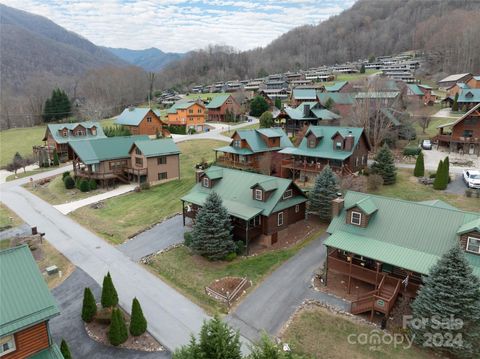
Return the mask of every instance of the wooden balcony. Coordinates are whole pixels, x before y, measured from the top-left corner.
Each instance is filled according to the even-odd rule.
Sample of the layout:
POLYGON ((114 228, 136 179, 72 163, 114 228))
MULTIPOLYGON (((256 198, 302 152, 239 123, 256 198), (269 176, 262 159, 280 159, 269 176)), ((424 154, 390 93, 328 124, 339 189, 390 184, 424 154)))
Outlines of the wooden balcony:
POLYGON ((480 144, 480 138, 468 137, 455 136, 455 137, 450 134, 438 134, 432 138, 432 141, 437 142, 444 142, 448 143, 453 142, 451 143, 476 144, 480 144))
POLYGON ((222 157, 218 157, 216 161, 218 165, 222 166, 222 165, 227 167, 239 169, 256 169, 259 167, 259 163, 256 161, 240 162, 225 156, 220 156, 222 157))

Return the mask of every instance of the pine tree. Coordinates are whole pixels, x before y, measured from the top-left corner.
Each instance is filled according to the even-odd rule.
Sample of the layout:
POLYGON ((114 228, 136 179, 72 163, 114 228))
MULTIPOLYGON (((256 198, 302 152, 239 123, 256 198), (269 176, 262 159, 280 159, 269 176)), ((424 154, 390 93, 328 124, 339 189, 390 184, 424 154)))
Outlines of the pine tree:
POLYGON ((281 109, 282 107, 282 102, 280 98, 278 97, 276 97, 275 100, 274 105, 275 103, 275 106, 277 109, 281 109))
POLYGON ((446 189, 448 183, 445 179, 445 170, 444 161, 440 160, 438 165, 437 170, 433 184, 433 188, 437 190, 442 190, 446 189))
POLYGON ((92 292, 91 292, 90 288, 86 287, 84 290, 84 295, 82 308, 82 312, 81 316, 83 321, 87 322, 91 322, 96 314, 97 310, 96 302, 92 292))
POLYGON ((132 306, 131 319, 129 329, 131 335, 136 336, 142 335, 147 329, 147 322, 143 314, 143 312, 139 302, 135 297, 132 302, 132 306))
POLYGON ((389 185, 396 183, 396 168, 394 162, 394 158, 392 153, 386 144, 384 144, 379 151, 375 158, 373 163, 372 168, 373 173, 378 174, 383 178, 383 185, 389 185))
POLYGON ((211 192, 208 196, 204 205, 197 214, 194 227, 192 233, 192 248, 195 252, 212 260, 224 259, 226 255, 234 251, 235 245, 232 238, 232 225, 227 210, 223 205, 220 197, 216 192, 211 192))
POLYGON ((59 157, 57 152, 55 151, 57 150, 54 150, 53 157, 53 165, 55 166, 59 166, 59 157))
POLYGON ((62 354, 64 359, 72 359, 72 354, 71 356, 70 350, 68 346, 68 345, 64 339, 62 339, 60 347, 60 350, 62 354))
POLYGON ((117 346, 125 342, 128 338, 128 333, 124 318, 119 308, 115 308, 112 310, 112 314, 111 321, 108 336, 109 340, 112 345, 117 346))
POLYGON ((414 170, 414 176, 417 177, 423 177, 425 173, 424 160, 423 152, 420 152, 418 156, 417 157, 414 170))
POLYGON ((445 176, 444 180, 446 181, 447 184, 447 186, 450 181, 449 170, 449 157, 447 156, 444 160, 444 176, 445 176))
POLYGON ((458 105, 458 101, 459 95, 458 91, 455 95, 453 104, 452 105, 452 111, 457 111, 459 110, 458 105))
POLYGON ((310 196, 310 202, 309 211, 318 214, 321 220, 328 221, 332 218, 331 213, 332 200, 336 198, 338 190, 339 190, 338 183, 336 176, 328 165, 316 176, 315 184, 310 196))
POLYGON ((199 337, 199 345, 200 351, 204 358, 231 359, 241 359, 242 357, 240 347, 241 347, 240 340, 240 336, 238 332, 234 332, 226 323, 222 322, 218 316, 215 316, 214 318, 204 324, 201 329, 199 337))
POLYGON ((108 272, 106 276, 104 277, 102 289, 101 300, 102 307, 104 308, 116 306, 118 303, 118 296, 111 277, 110 273, 108 272))
POLYGON ((449 341, 454 347, 433 348, 463 358, 480 358, 480 349, 478 345, 480 341, 480 280, 473 274, 472 269, 459 245, 455 245, 452 249, 445 253, 437 263, 431 268, 428 276, 423 278, 423 283, 412 306, 415 322, 411 322, 410 326, 415 342, 421 345, 428 344, 429 335, 441 334, 441 338, 445 340, 449 337, 454 339, 449 341), (431 318, 436 318, 443 322, 452 319, 456 322, 460 319, 464 323, 458 328, 438 328, 431 318), (424 319, 428 320, 425 326, 416 325, 415 321, 424 319))
POLYGON ((269 106, 265 99, 261 96, 257 96, 255 97, 254 97, 250 104, 250 115, 253 116, 257 116, 255 117, 261 116, 264 112, 268 110, 269 106))
POLYGON ((366 65, 362 64, 360 69, 360 73, 363 74, 365 73, 365 66, 366 65))

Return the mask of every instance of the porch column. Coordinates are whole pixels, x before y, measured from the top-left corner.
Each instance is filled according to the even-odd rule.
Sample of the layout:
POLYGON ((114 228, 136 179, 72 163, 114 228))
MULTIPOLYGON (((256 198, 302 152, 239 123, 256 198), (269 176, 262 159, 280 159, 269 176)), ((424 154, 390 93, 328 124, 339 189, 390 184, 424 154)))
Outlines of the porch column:
POLYGON ((347 260, 349 259, 349 269, 348 286, 348 292, 346 293, 350 294, 351 290, 351 279, 352 267, 353 257, 352 253, 349 253, 349 257, 348 255, 347 260))
POLYGON ((249 226, 249 222, 247 219, 246 224, 246 233, 245 231, 246 237, 245 236, 246 240, 246 254, 248 257, 249 253, 249 241, 248 234, 249 226))
POLYGON ((378 279, 380 268, 382 263, 380 262, 376 262, 376 270, 375 285, 375 289, 379 288, 378 287, 378 279))
POLYGON ((185 208, 184 204, 185 204, 184 200, 181 200, 182 204, 182 212, 183 226, 185 226, 185 208))

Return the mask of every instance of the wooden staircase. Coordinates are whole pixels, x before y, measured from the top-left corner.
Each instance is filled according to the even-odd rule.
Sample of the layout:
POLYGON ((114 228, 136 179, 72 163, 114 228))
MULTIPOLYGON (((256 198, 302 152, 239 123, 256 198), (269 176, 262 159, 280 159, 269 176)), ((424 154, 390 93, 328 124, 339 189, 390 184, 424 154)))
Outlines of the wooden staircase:
POLYGON ((126 177, 121 173, 116 173, 116 176, 118 180, 126 184, 130 184, 130 182, 128 178, 126 177))
POLYGON ((374 311, 378 311, 388 315, 394 305, 400 290, 401 281, 398 279, 384 275, 381 280, 377 289, 359 296, 356 300, 351 303, 351 314, 360 314, 369 311, 373 314, 374 311))

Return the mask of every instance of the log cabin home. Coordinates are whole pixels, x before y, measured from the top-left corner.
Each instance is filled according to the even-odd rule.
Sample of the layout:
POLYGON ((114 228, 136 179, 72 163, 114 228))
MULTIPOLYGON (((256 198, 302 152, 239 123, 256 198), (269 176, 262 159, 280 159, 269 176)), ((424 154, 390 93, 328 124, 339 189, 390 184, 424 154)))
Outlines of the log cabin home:
POLYGON ((206 106, 208 118, 208 121, 213 122, 232 122, 238 120, 239 116, 242 111, 240 105, 231 94, 220 94, 222 95, 215 96, 206 106))
POLYGON ((367 167, 368 153, 371 149, 371 146, 363 128, 331 126, 310 126, 298 147, 290 147, 279 151, 284 157, 281 163, 281 178, 290 178, 304 182, 313 181, 320 171, 327 165, 336 173, 340 176, 348 175, 366 168, 367 167))
POLYGON ((69 144, 74 154, 73 163, 74 176, 98 181, 104 186, 118 182, 129 183, 133 180, 139 184, 146 182, 153 185, 180 178, 179 156, 180 152, 178 148, 171 138, 150 140, 148 136, 118 136, 96 141, 73 142, 69 144))
POLYGON ((246 169, 270 175, 276 175, 280 174, 280 165, 282 156, 277 152, 285 148, 294 146, 283 130, 279 128, 261 128, 263 129, 242 130, 238 130, 231 136, 232 140, 230 145, 215 149, 216 163, 224 166, 241 169, 246 169), (221 153, 220 157, 217 153, 221 153))
MULTIPOLYGON (((458 97, 457 101, 458 105, 458 109, 461 111, 467 111, 474 107, 480 103, 480 88, 476 88, 474 89, 467 87, 461 89, 458 93, 458 97)), ((450 107, 452 107, 456 96, 447 96, 443 101, 450 107)))
POLYGON ((307 127, 312 125, 316 126, 326 123, 333 125, 338 123, 341 117, 338 115, 324 108, 319 102, 315 101, 316 102, 304 102, 295 108, 289 107, 285 107, 279 117, 283 119, 282 126, 285 132, 290 135, 295 136, 307 127))
POLYGON ((168 123, 169 125, 185 127, 186 132, 192 131, 201 132, 205 131, 205 124, 207 116, 206 106, 204 104, 201 100, 179 100, 167 110, 168 123))
POLYGON ((433 92, 431 87, 427 85, 417 84, 406 84, 406 93, 409 98, 419 101, 425 105, 433 105, 437 98, 433 92))
POLYGON ((476 75, 478 76, 472 76, 472 78, 466 82, 469 88, 476 89, 480 88, 480 75, 476 75))
POLYGON ((5 359, 60 359, 64 358, 50 334, 49 321, 60 314, 58 307, 39 269, 27 244, 25 244, 0 251, 0 301, 1 305, 0 316, 0 358, 5 359))
POLYGON ((368 92, 360 92, 355 95, 355 101, 360 104, 368 103, 372 106, 391 107, 400 100, 400 91, 370 91, 368 92))
POLYGON ((440 89, 447 89, 457 83, 465 83, 469 81, 473 76, 471 73, 462 73, 460 74, 453 74, 446 77, 439 81, 438 80, 438 85, 440 89))
POLYGON ((186 217, 194 219, 210 193, 214 191, 222 198, 223 204, 231 217, 234 239, 243 241, 248 249, 254 241, 270 246, 278 241, 279 236, 286 235, 288 226, 305 219, 307 196, 290 180, 245 171, 213 166, 206 170, 196 172, 197 183, 188 194, 181 198, 183 210, 184 226, 186 217))
POLYGON ((360 294, 357 300, 352 301, 351 312, 355 314, 370 312, 372 318, 375 311, 388 316, 399 296, 414 298, 422 282, 422 276, 427 276, 431 267, 454 245, 460 245, 465 252, 465 257, 472 267, 474 274, 480 277, 480 213, 462 211, 442 201, 413 202, 387 197, 348 191, 344 198, 334 199, 332 205, 332 220, 327 230, 330 235, 324 242, 327 252, 323 277, 328 287, 333 279, 346 281, 348 293, 357 286, 368 286, 371 291, 360 294))
POLYGON ((330 93, 345 93, 352 92, 353 88, 353 86, 347 81, 337 81, 330 84, 324 86, 324 91, 330 93))
POLYGON ((317 94, 315 89, 313 88, 294 88, 291 95, 290 102, 292 106, 292 107, 296 107, 300 105, 301 103, 306 102, 313 102, 317 101, 317 94))
POLYGON ((325 92, 317 91, 317 99, 321 106, 326 107, 330 103, 331 105, 330 110, 343 118, 347 118, 351 115, 353 106, 355 102, 353 94, 347 93, 339 93, 325 92))
POLYGON ((64 162, 72 158, 70 153, 68 143, 75 141, 101 139, 106 138, 102 127, 99 122, 79 122, 77 123, 48 124, 43 140, 44 142, 44 147, 34 147, 33 151, 37 160, 40 156, 39 151, 46 151, 47 154, 50 160, 53 160, 55 150, 61 162, 64 162))
POLYGON ((437 127, 439 130, 439 134, 432 138, 432 142, 436 143, 437 147, 446 147, 451 152, 480 156, 480 104, 478 104, 457 120, 437 127))
POLYGON ((160 111, 149 108, 128 107, 120 114, 114 122, 114 124, 126 127, 132 135, 142 135, 155 136, 159 135, 165 137, 170 135, 168 131, 164 128, 167 124, 161 120, 160 111))
POLYGON ((447 98, 450 97, 454 98, 457 93, 459 94, 461 90, 471 88, 465 83, 464 83, 458 82, 460 83, 456 83, 450 87, 446 90, 446 96, 447 98))

